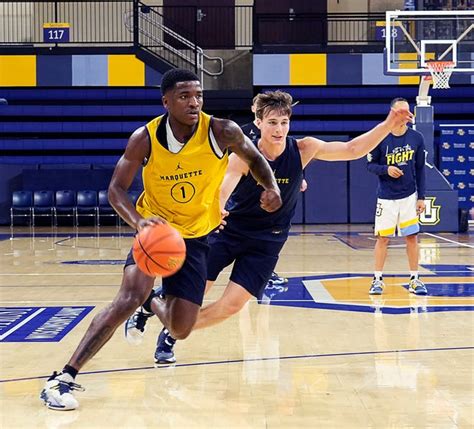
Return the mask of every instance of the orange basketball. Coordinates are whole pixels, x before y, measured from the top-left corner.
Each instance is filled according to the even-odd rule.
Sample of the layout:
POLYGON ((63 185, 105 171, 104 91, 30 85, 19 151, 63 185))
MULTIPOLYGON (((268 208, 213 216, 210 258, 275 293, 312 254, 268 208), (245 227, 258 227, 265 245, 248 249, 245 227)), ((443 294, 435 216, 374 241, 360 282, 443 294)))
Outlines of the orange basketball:
POLYGON ((154 224, 142 229, 135 237, 133 245, 133 256, 136 263, 140 270, 146 274, 153 277, 158 276, 167 277, 177 272, 184 263, 186 255, 186 248, 185 243, 179 232, 174 228, 167 224, 154 224))

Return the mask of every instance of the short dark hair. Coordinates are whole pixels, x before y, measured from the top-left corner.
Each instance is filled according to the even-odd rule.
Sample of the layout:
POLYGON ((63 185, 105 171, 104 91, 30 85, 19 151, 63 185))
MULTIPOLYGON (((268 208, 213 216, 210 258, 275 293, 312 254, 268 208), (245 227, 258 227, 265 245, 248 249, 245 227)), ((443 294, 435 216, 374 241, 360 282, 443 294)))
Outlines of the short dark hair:
POLYGON ((271 111, 276 111, 282 115, 286 115, 290 118, 292 113, 292 108, 293 98, 289 93, 278 90, 276 91, 269 91, 262 94, 258 94, 254 99, 256 117, 263 120, 264 115, 271 111))
POLYGON ((161 85, 160 87, 162 95, 163 95, 169 90, 173 89, 177 82, 197 81, 201 81, 196 74, 188 70, 182 69, 171 69, 166 72, 163 76, 161 81, 161 85))
POLYGON ((395 104, 399 102, 404 102, 408 103, 408 102, 405 98, 401 97, 397 97, 395 98, 391 101, 390 106, 391 108, 394 107, 395 104))

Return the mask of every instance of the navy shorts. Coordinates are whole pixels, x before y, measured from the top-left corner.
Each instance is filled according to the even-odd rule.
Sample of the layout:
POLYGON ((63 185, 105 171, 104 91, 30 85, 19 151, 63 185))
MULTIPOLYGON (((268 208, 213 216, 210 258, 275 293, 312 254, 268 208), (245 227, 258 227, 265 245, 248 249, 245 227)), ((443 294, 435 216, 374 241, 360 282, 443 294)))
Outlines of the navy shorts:
POLYGON ((259 298, 269 279, 277 263, 280 252, 286 241, 272 241, 252 239, 241 235, 232 233, 225 229, 216 234, 212 234, 209 241, 210 249, 208 260, 208 280, 215 281, 222 270, 235 261, 231 274, 230 280, 242 286, 252 295, 259 298))
MULTIPOLYGON (((186 246, 186 258, 184 264, 178 272, 171 276, 162 279, 163 294, 173 296, 187 300, 201 306, 203 301, 207 276, 207 260, 209 251, 208 236, 204 236, 196 239, 184 239, 186 246)), ((131 249, 128 255, 125 263, 125 267, 135 263, 131 249)))

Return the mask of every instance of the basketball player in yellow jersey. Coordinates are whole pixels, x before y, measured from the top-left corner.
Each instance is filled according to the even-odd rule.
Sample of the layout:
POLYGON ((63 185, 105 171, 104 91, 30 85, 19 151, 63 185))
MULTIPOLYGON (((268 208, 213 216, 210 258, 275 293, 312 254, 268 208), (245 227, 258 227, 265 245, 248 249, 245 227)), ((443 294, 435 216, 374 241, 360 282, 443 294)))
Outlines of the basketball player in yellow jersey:
POLYGON ((151 150, 142 176, 145 191, 137 201, 137 211, 145 218, 156 216, 164 219, 181 233, 184 238, 195 238, 205 236, 221 222, 219 201, 215 198, 219 192, 221 181, 217 178, 223 178, 228 162, 228 156, 219 146, 210 127, 212 117, 201 111, 197 117, 199 121, 193 134, 185 145, 175 138, 168 119, 166 115, 154 119, 145 126, 151 143, 151 150))
MULTIPOLYGON (((201 85, 197 76, 189 71, 177 69, 165 73, 161 82, 162 102, 168 112, 135 131, 130 138, 124 154, 117 164, 109 188, 109 199, 116 211, 127 223, 138 231, 151 224, 167 222, 179 230, 185 239, 187 251, 186 261, 178 273, 163 280, 163 288, 167 298, 154 305, 153 310, 175 338, 184 339, 190 334, 198 316, 203 298, 207 276, 208 234, 218 227, 221 221, 221 210, 219 200, 220 187, 227 167, 229 149, 247 163, 253 176, 265 188, 260 197, 261 208, 269 212, 276 211, 282 203, 278 186, 269 165, 265 159, 234 122, 210 117, 201 111, 203 102, 201 85), (128 197, 127 191, 142 164, 144 191, 140 197, 135 208, 128 197)), ((55 410, 70 410, 78 407, 78 403, 72 392, 83 388, 74 382, 78 372, 103 346, 111 337, 115 331, 150 295, 155 279, 146 275, 139 270, 130 253, 125 265, 121 287, 113 302, 96 315, 73 355, 60 373, 53 372, 41 393, 41 398, 48 407, 55 410)))

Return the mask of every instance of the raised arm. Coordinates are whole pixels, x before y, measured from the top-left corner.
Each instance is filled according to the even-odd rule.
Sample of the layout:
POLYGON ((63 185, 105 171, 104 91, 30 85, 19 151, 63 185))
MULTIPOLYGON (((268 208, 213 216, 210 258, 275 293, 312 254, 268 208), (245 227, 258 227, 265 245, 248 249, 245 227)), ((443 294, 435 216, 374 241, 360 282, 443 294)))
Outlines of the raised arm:
POLYGON ((280 208, 282 203, 278 186, 268 163, 263 156, 251 142, 242 132, 238 125, 232 121, 214 118, 213 123, 213 132, 222 150, 229 149, 234 153, 247 165, 249 170, 258 183, 265 189, 260 198, 261 206, 264 210, 271 212, 275 211, 280 208))
POLYGON ((302 161, 304 166, 312 159, 317 159, 330 161, 347 160, 352 160, 360 158, 375 148, 393 129, 397 129, 402 125, 413 120, 413 114, 405 109, 396 109, 392 108, 389 113, 386 119, 369 131, 347 142, 327 142, 311 137, 306 137, 298 141, 302 157, 302 161))
POLYGON ((151 222, 156 224, 157 220, 144 220, 141 215, 137 212, 128 195, 127 191, 131 185, 136 174, 146 158, 149 157, 150 149, 150 143, 148 134, 145 127, 141 127, 133 133, 128 142, 124 153, 118 162, 115 168, 108 190, 108 195, 110 203, 123 220, 133 228, 139 230, 151 222))

